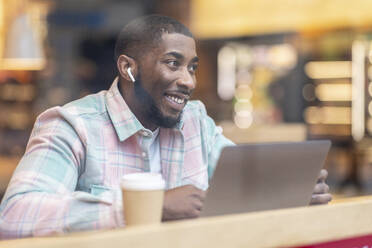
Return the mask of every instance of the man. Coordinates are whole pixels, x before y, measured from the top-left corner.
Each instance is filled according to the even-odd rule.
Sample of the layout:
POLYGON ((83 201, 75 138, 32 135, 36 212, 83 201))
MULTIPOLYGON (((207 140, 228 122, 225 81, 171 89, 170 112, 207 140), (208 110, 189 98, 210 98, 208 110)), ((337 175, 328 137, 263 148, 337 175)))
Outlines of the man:
MULTIPOLYGON (((162 173, 166 183, 163 220, 169 220, 198 217, 202 208, 205 191, 222 147, 233 143, 222 135, 220 130, 208 116, 202 103, 197 101, 188 101, 196 85, 195 73, 198 62, 193 36, 187 28, 173 19, 161 16, 152 15, 139 18, 128 24, 120 33, 115 50, 118 70, 118 76, 109 90, 94 94, 60 107, 51 108, 40 115, 36 122, 24 155, 12 178, 1 206, 0 233, 1 237, 10 238, 85 230, 121 227, 125 225, 122 212, 122 201, 118 182, 122 176, 129 173, 149 171, 162 173)), ((330 200, 324 174, 316 187, 312 203, 325 203, 330 200)))

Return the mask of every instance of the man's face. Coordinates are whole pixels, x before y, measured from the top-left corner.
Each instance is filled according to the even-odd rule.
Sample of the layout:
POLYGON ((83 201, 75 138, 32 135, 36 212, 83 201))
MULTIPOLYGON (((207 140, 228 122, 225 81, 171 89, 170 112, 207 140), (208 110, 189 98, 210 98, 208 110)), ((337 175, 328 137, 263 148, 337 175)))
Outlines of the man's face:
POLYGON ((194 39, 184 35, 176 33, 168 34, 166 33, 162 35, 162 39, 157 47, 143 57, 142 61, 138 61, 139 65, 139 72, 135 83, 134 84, 136 96, 142 106, 143 112, 147 121, 153 123, 158 126, 169 128, 174 127, 180 119, 183 109, 195 87, 196 82, 195 73, 198 63, 196 52, 194 39))

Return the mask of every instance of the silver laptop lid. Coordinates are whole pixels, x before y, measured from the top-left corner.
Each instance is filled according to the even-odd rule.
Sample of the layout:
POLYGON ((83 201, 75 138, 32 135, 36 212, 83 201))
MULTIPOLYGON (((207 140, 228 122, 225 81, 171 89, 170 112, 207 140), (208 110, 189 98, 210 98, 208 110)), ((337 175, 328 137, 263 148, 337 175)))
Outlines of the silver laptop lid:
POLYGON ((286 143, 272 143, 248 144, 226 147, 222 151, 206 197, 202 216, 209 216, 275 209, 292 207, 305 206, 310 202, 311 197, 317 178, 326 158, 331 142, 327 140, 319 140, 315 141, 296 142, 286 143))

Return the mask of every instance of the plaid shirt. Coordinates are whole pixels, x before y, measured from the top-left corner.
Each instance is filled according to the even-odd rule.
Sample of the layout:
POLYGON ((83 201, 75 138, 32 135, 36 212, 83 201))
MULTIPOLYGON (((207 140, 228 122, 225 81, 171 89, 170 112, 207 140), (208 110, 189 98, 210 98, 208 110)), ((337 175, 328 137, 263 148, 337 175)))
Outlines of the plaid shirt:
MULTIPOLYGON (((119 92, 116 79, 110 89, 78 100, 61 107, 54 107, 41 114, 37 119, 24 155, 14 173, 0 207, 0 238, 13 238, 29 236, 37 236, 85 230, 114 228, 124 226, 123 209, 119 181, 122 176, 129 173, 150 171, 149 164, 149 141, 152 134, 150 130, 145 129, 130 110, 119 92)), ((159 133, 161 165, 162 175, 166 182, 166 189, 191 184, 205 191, 208 187, 208 179, 212 174, 222 147, 233 144, 221 134, 221 129, 216 127, 212 119, 207 116, 204 106, 198 101, 190 101, 185 107, 182 119, 176 128, 170 129, 161 128, 159 133)))

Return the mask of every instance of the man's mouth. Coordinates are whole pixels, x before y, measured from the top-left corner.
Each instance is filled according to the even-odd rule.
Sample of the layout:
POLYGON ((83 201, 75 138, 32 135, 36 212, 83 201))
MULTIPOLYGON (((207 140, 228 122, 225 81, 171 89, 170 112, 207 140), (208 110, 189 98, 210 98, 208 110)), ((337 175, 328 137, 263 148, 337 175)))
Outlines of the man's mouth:
POLYGON ((183 108, 190 96, 182 93, 175 92, 171 92, 173 93, 165 93, 165 98, 169 104, 171 108, 172 108, 178 111, 182 111, 183 108))
POLYGON ((169 100, 175 102, 173 103, 182 104, 186 101, 185 100, 184 98, 180 98, 176 96, 172 95, 167 95, 166 93, 166 96, 169 100))

